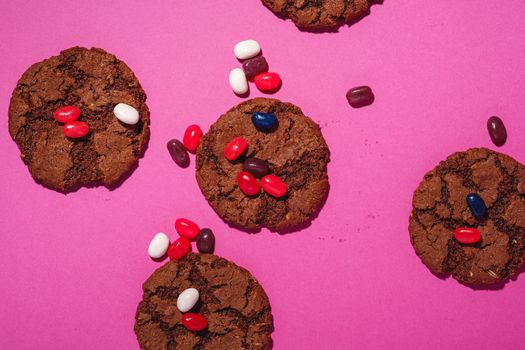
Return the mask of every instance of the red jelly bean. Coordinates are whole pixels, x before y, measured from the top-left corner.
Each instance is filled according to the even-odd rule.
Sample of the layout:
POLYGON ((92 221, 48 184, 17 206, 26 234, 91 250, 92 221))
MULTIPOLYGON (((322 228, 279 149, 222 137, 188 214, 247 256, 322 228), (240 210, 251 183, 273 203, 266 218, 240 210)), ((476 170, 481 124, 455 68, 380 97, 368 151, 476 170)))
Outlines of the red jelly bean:
POLYGON ((176 260, 180 259, 186 255, 191 249, 191 245, 190 241, 186 238, 185 237, 181 237, 175 241, 169 246, 168 251, 168 255, 171 260, 176 260))
POLYGON ((245 171, 241 171, 237 176, 236 180, 238 185, 241 190, 241 191, 250 196, 252 196, 260 192, 260 186, 259 184, 253 175, 245 171))
POLYGON ((199 314, 191 313, 185 313, 184 315, 183 313, 181 320, 184 327, 191 331, 200 331, 205 329, 208 327, 208 323, 207 319, 203 316, 199 314))
POLYGON ((63 128, 63 131, 66 136, 70 138, 80 138, 88 134, 89 130, 89 126, 86 122, 78 121, 73 121, 65 124, 63 128))
POLYGON ((264 92, 270 92, 276 90, 281 84, 281 80, 280 76, 276 73, 272 72, 264 72, 260 73, 254 77, 254 83, 258 89, 264 92))
POLYGON ((54 111, 53 115, 54 119, 61 123, 65 123, 77 120, 80 116, 81 113, 80 109, 74 106, 63 106, 54 111))
POLYGON ((202 131, 198 125, 190 125, 186 130, 184 135, 183 138, 183 144, 188 151, 192 152, 196 150, 199 144, 199 141, 202 135, 202 131))
POLYGON ((272 174, 263 177, 261 181, 262 186, 264 191, 273 196, 279 198, 285 195, 287 191, 287 187, 285 183, 278 177, 272 174))
POLYGON ((200 230, 199 226, 195 223, 187 219, 183 218, 180 218, 175 221, 175 228, 178 234, 189 239, 190 240, 195 240, 198 235, 200 231, 200 230))
POLYGON ((233 139, 225 146, 224 150, 224 154, 227 159, 231 161, 235 159, 243 153, 247 148, 248 144, 246 140, 241 137, 237 137, 233 139))
POLYGON ((478 242, 481 238, 481 234, 479 230, 472 228, 456 228, 454 232, 455 237, 458 242, 465 244, 473 244, 478 242))

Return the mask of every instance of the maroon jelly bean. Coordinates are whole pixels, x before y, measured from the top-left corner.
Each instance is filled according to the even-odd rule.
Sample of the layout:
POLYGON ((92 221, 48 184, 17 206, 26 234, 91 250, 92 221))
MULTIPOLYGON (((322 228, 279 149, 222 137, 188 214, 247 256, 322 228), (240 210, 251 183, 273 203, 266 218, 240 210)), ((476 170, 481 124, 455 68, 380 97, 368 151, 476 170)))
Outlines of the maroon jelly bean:
POLYGON ((263 56, 260 56, 244 61, 242 65, 243 65, 243 69, 247 78, 251 81, 256 75, 260 73, 267 72, 269 67, 268 68, 268 64, 266 60, 263 56))
POLYGON ((189 156, 187 151, 183 144, 177 139, 173 139, 167 142, 167 148, 171 156, 175 163, 181 167, 187 167, 189 164, 189 156))
POLYGON ((352 107, 357 108, 369 105, 374 102, 374 96, 370 87, 366 86, 358 86, 360 87, 355 87, 351 89, 347 92, 346 97, 349 103, 352 107))
POLYGON ((249 158, 244 161, 243 166, 243 170, 250 173, 256 177, 261 178, 269 173, 270 170, 268 165, 267 162, 258 158, 249 158))
POLYGON ((200 253, 210 253, 210 254, 214 252, 215 242, 215 237, 211 229, 207 228, 202 228, 204 229, 201 229, 197 238, 197 243, 196 241, 197 248, 200 253))
POLYGON ((499 147, 505 144, 507 138, 507 134, 505 126, 503 122, 498 116, 493 116, 488 119, 487 124, 488 132, 491 139, 494 144, 499 147))

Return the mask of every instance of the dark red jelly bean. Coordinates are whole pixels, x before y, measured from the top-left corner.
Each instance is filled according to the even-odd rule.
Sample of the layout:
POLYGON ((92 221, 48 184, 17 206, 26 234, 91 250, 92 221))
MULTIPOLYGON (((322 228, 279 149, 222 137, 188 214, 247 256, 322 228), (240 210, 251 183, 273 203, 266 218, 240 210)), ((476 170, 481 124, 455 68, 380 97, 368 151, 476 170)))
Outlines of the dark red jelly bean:
POLYGON ((346 97, 349 103, 352 107, 357 108, 369 105, 374 102, 374 96, 372 91, 370 87, 366 86, 358 86, 360 87, 355 87, 351 89, 347 92, 346 97))
POLYGON ((246 76, 249 80, 252 80, 256 75, 260 73, 267 72, 269 67, 268 68, 268 64, 266 60, 263 56, 259 56, 251 59, 245 60, 242 65, 246 76))
POLYGON ((66 136, 70 138, 80 138, 88 134, 89 130, 89 126, 86 122, 78 121, 73 121, 65 124, 63 128, 63 131, 66 136))
POLYGON ((264 92, 271 92, 276 90, 280 87, 281 83, 281 78, 277 73, 273 72, 263 72, 265 73, 260 73, 254 77, 254 83, 258 89, 264 92))
POLYGON ((507 134, 505 126, 503 122, 498 116, 493 116, 488 119, 487 124, 488 132, 491 139, 494 144, 499 147, 505 144, 507 138, 507 134))
POLYGON ((182 167, 187 167, 189 164, 189 156, 187 151, 183 144, 178 140, 177 139, 173 139, 167 142, 167 148, 172 158, 176 164, 182 167))
POLYGON ((224 150, 224 154, 227 159, 231 161, 235 159, 243 153, 247 148, 248 144, 246 140, 242 137, 237 137, 233 139, 225 146, 224 150))
POLYGON ((191 249, 191 245, 190 241, 186 238, 185 237, 181 237, 175 241, 169 246, 168 251, 168 257, 172 260, 176 260, 180 259, 186 255, 191 249))
POLYGON ((65 123, 77 120, 80 116, 81 113, 80 109, 74 106, 63 106, 54 111, 53 115, 54 119, 61 123, 65 123))
POLYGON ((260 192, 260 186, 259 184, 253 175, 245 171, 241 171, 237 176, 236 181, 241 191, 250 196, 252 196, 260 192))
POLYGON ((454 232, 455 237, 458 242, 465 244, 473 244, 478 242, 481 238, 481 234, 479 230, 472 228, 456 228, 454 232))
POLYGON ((210 254, 214 252, 215 242, 215 237, 211 229, 207 228, 203 228, 200 232, 197 238, 197 243, 196 241, 197 248, 200 253, 210 253, 210 254))
POLYGON ((208 327, 208 323, 207 319, 203 316, 199 314, 191 313, 186 313, 182 315, 181 321, 184 327, 191 331, 200 331, 205 329, 208 327))
POLYGON ((200 231, 200 229, 198 225, 192 221, 184 218, 178 218, 175 222, 175 228, 178 234, 189 239, 190 240, 195 240, 198 235, 200 231))
POLYGON ((285 183, 278 177, 275 175, 271 174, 263 177, 261 181, 261 185, 264 191, 273 196, 279 198, 285 195, 287 191, 287 187, 285 183))
POLYGON ((258 158, 247 158, 243 164, 243 170, 250 173, 256 177, 261 178, 269 173, 270 170, 268 165, 267 162, 258 158))
POLYGON ((199 144, 199 141, 202 135, 202 131, 198 125, 190 125, 186 130, 183 137, 183 144, 188 151, 192 152, 196 150, 199 144))

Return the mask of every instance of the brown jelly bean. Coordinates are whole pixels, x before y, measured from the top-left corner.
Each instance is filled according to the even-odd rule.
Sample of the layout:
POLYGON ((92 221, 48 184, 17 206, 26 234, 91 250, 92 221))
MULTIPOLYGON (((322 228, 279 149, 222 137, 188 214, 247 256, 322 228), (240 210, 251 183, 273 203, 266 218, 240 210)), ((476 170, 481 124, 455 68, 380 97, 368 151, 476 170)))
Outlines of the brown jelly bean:
POLYGON ((250 173, 256 177, 257 177, 261 178, 269 173, 269 167, 266 161, 262 160, 258 158, 247 158, 243 164, 243 170, 250 173))
POLYGON ((167 144, 167 148, 172 158, 175 162, 175 163, 181 167, 187 167, 189 164, 189 156, 187 151, 183 144, 178 140, 176 139, 171 139, 167 144))
POLYGON ((370 87, 366 86, 358 86, 360 87, 355 87, 351 89, 347 92, 346 97, 349 103, 352 107, 357 108, 369 105, 374 102, 374 96, 370 87))
POLYGON ((488 119, 487 124, 488 132, 491 139, 494 144, 499 147, 505 144, 507 138, 507 134, 505 126, 503 122, 498 116, 493 116, 488 119))
POLYGON ((269 67, 268 68, 268 64, 266 60, 263 56, 259 56, 251 59, 249 59, 243 62, 243 69, 247 78, 251 81, 256 75, 260 73, 267 72, 269 67))
POLYGON ((214 252, 215 242, 215 238, 213 233, 211 229, 207 228, 202 228, 204 229, 201 229, 197 238, 197 243, 196 241, 198 251, 201 253, 212 253, 214 252))

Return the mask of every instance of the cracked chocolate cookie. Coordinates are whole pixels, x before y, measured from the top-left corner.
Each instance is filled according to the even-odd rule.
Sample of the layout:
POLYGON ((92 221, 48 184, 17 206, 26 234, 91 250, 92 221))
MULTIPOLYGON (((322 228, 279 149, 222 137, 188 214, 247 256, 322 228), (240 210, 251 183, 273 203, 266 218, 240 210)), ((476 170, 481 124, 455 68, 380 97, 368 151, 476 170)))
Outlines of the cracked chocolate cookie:
POLYGON ((263 226, 276 230, 288 229, 308 221, 313 213, 319 208, 326 196, 328 189, 326 166, 329 159, 329 151, 318 125, 308 117, 295 105, 268 98, 256 98, 244 102, 234 107, 216 121, 201 139, 196 157, 196 178, 202 192, 215 211, 226 221, 234 225, 250 229, 258 228, 263 226), (277 198, 263 191, 249 197, 239 189, 236 178, 243 169, 244 160, 254 157, 267 162, 270 173, 279 177, 287 185, 287 192, 283 197, 277 198), (224 155, 225 146, 233 139, 242 136, 248 143, 247 151, 237 159, 230 161, 224 155), (268 131, 259 130, 254 125, 251 118, 254 113, 272 113, 277 118, 277 126, 268 131))
POLYGON ((518 271, 525 259, 525 167, 510 157, 484 148, 479 148, 453 154, 426 175, 414 194, 412 211, 409 228, 411 241, 416 253, 432 272, 439 274, 450 274, 459 281, 468 284, 491 284, 508 278, 518 271), (466 198, 469 193, 477 193, 483 200, 488 210, 488 215, 480 220, 476 219, 467 205, 466 198), (472 245, 459 243, 454 237, 454 230, 461 227, 474 228, 481 232, 481 240, 472 245))
POLYGON ((262 0, 263 4, 276 14, 282 17, 289 18, 300 28, 309 30, 316 29, 334 29, 345 23, 355 20, 363 16, 367 13, 372 2, 371 0, 262 0))
POLYGON ((188 253, 183 259, 170 261, 155 271, 143 285, 143 299, 138 305, 134 330, 142 350, 187 349, 215 350, 228 349, 267 349, 270 343, 273 321, 269 301, 262 287, 248 271, 225 259, 209 254, 200 254, 188 253), (207 329, 197 332, 193 332, 185 328, 181 322, 182 315, 177 307, 177 299, 180 293, 188 288, 196 288, 199 292, 199 301, 189 312, 201 314, 209 321, 207 329))
POLYGON ((9 133, 20 149, 21 157, 35 180, 48 187, 65 192, 77 189, 82 186, 101 184, 111 187, 123 178, 133 167, 144 150, 149 134, 149 112, 146 103, 146 96, 137 79, 128 66, 113 55, 97 48, 90 49, 76 47, 61 52, 60 55, 52 57, 31 66, 22 76, 13 92, 9 109, 9 133), (55 120, 53 116, 54 111, 63 106, 77 106, 81 112, 80 120, 89 124, 89 132, 85 137, 71 139, 65 136, 62 124, 55 120), (123 103, 133 106, 139 113, 140 119, 136 125, 122 124, 114 115, 113 110, 118 103, 123 103))

